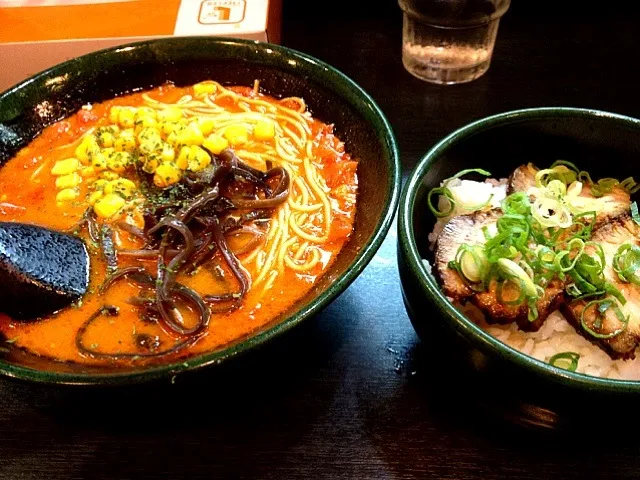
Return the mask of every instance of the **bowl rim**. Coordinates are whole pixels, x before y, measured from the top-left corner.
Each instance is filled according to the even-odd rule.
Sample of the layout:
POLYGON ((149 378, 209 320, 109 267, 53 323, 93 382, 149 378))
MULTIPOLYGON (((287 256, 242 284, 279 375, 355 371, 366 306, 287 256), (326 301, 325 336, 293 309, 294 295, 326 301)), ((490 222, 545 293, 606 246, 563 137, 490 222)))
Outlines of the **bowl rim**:
MULTIPOLYGON (((256 334, 250 334, 214 351, 206 352, 181 360, 137 370, 103 373, 54 372, 36 369, 0 360, 0 374, 15 379, 50 385, 101 386, 113 386, 135 384, 166 378, 172 378, 181 373, 220 364, 271 340, 285 332, 322 310, 336 298, 356 279, 373 257, 381 245, 393 221, 399 199, 401 182, 401 169, 397 141, 390 123, 380 108, 369 94, 353 80, 336 68, 308 54, 280 45, 265 42, 227 37, 185 36, 139 41, 103 49, 63 62, 30 77, 0 93, 0 99, 18 92, 27 85, 39 79, 49 77, 81 60, 86 61, 106 55, 116 55, 142 49, 152 49, 154 45, 202 41, 210 45, 221 44, 232 47, 258 49, 262 51, 269 50, 304 65, 318 73, 331 76, 349 92, 378 123, 374 128, 384 133, 380 137, 390 173, 382 215, 378 220, 371 237, 359 250, 350 266, 322 293, 280 322, 265 327, 256 334)), ((356 102, 346 101, 355 108, 356 102)))
POLYGON ((412 280, 417 280, 422 293, 437 306, 440 316, 453 328, 475 347, 494 358, 501 357, 536 377, 551 381, 564 387, 590 392, 596 391, 607 393, 640 393, 640 381, 603 378, 565 370, 540 361, 509 346, 483 330, 455 308, 442 292, 435 278, 427 270, 422 261, 413 232, 413 216, 417 194, 421 187, 423 179, 437 159, 457 142, 472 136, 485 129, 532 120, 566 118, 606 119, 626 127, 640 130, 640 120, 632 117, 595 109, 568 107, 541 107, 513 110, 489 116, 472 122, 456 130, 445 137, 428 150, 408 177, 401 195, 398 217, 398 242, 412 275, 412 280))

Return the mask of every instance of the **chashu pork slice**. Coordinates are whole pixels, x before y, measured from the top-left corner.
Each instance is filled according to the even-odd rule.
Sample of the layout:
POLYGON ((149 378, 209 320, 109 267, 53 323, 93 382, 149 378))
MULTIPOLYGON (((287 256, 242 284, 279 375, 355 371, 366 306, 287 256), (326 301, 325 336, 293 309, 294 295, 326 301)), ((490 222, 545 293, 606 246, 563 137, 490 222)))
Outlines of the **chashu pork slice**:
POLYGON ((492 282, 487 291, 479 292, 474 292, 457 271, 449 267, 449 262, 455 259, 460 245, 465 244, 472 246, 482 244, 486 241, 483 232, 483 226, 495 232, 495 225, 502 212, 498 208, 487 212, 477 212, 473 214, 454 217, 445 225, 437 241, 435 253, 436 270, 445 294, 456 301, 465 301, 469 300, 481 309, 489 322, 502 323, 509 323, 516 322, 522 330, 535 331, 541 327, 548 315, 558 308, 564 297, 564 284, 559 281, 554 281, 547 286, 544 297, 537 302, 538 318, 533 322, 528 320, 528 306, 525 302, 515 305, 509 305, 499 302, 496 291, 497 282, 492 282))
MULTIPOLYGON (((616 186, 608 193, 598 198, 594 197, 588 185, 583 185, 580 196, 589 199, 596 199, 598 206, 596 218, 596 225, 601 225, 629 211, 631 201, 628 193, 621 188, 616 186)), ((539 170, 532 163, 520 166, 516 169, 509 178, 508 185, 508 194, 516 192, 526 192, 532 187, 536 187, 535 176, 539 170)))
POLYGON ((530 163, 517 167, 508 179, 508 195, 517 192, 526 192, 531 188, 536 186, 535 177, 539 169, 530 163))
MULTIPOLYGON (((623 315, 629 318, 627 328, 617 335, 608 339, 595 338, 584 329, 581 324, 582 313, 589 300, 578 300, 564 304, 560 309, 566 318, 573 323, 577 330, 587 338, 600 346, 614 358, 634 358, 636 348, 640 342, 640 287, 633 284, 621 281, 613 269, 612 264, 613 258, 622 244, 629 243, 635 245, 640 245, 640 227, 632 219, 629 214, 625 213, 619 217, 608 222, 595 230, 591 239, 602 246, 606 258, 605 278, 615 286, 626 299, 626 304, 620 306, 623 315)), ((613 333, 625 326, 611 308, 606 311, 600 329, 595 328, 596 316, 596 311, 594 307, 590 307, 585 313, 584 322, 591 328, 604 335, 613 333)))

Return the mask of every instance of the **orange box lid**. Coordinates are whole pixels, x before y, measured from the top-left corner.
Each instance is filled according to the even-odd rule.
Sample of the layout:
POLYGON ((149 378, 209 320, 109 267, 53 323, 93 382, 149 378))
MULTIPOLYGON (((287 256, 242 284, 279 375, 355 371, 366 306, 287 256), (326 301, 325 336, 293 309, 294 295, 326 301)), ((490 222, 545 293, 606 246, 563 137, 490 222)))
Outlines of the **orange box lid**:
POLYGON ((0 0, 0 43, 124 37, 150 37, 174 35, 230 35, 263 31, 267 28, 269 0, 54 0, 0 0))

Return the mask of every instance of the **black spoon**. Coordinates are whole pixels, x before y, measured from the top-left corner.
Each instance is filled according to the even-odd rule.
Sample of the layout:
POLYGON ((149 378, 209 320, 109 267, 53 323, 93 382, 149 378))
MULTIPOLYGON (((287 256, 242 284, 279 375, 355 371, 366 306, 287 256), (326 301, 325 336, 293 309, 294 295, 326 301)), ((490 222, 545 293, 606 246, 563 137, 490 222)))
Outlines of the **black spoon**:
POLYGON ((9 222, 0 222, 0 310, 15 319, 26 320, 36 319, 59 310, 82 297, 86 292, 89 280, 89 259, 87 250, 83 241, 71 235, 32 225, 9 222))

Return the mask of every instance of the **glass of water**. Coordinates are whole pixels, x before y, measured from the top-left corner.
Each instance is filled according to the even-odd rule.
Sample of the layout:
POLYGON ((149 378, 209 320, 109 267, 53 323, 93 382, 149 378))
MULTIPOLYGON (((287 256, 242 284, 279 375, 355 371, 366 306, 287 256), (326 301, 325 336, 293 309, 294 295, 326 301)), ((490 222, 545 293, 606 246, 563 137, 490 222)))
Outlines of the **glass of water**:
POLYGON ((485 73, 489 67, 498 29, 500 19, 510 6, 510 0, 398 0, 403 13, 403 40, 402 55, 403 63, 408 72, 425 81, 441 84, 454 84, 472 81, 485 73))

